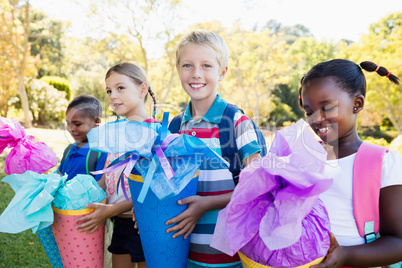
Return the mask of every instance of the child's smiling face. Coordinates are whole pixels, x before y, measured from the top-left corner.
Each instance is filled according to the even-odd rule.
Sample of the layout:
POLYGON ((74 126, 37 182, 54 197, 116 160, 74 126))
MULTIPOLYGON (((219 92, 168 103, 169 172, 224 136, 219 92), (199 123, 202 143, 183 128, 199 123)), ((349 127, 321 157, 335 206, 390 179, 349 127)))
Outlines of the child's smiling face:
POLYGON ((145 83, 138 85, 129 77, 125 75, 114 72, 106 80, 106 92, 108 95, 109 103, 117 115, 123 115, 128 119, 132 116, 139 113, 139 110, 141 110, 144 104, 145 97, 147 93, 148 85, 145 83))
POLYGON ((227 67, 222 71, 217 59, 217 54, 211 47, 202 45, 187 44, 182 49, 178 66, 178 72, 181 82, 183 88, 190 97, 192 101, 214 100, 216 96, 216 89, 219 81, 223 80, 227 70, 227 67))
POLYGON ((67 129, 77 144, 84 143, 88 143, 87 134, 92 128, 96 127, 96 120, 91 118, 82 111, 78 109, 72 108, 67 112, 66 117, 67 129))
POLYGON ((328 78, 318 78, 306 83, 303 87, 301 97, 308 122, 316 134, 325 142, 332 143, 344 138, 353 137, 356 132, 356 112, 354 112, 354 98, 347 92, 338 86, 331 78, 327 77, 328 78))

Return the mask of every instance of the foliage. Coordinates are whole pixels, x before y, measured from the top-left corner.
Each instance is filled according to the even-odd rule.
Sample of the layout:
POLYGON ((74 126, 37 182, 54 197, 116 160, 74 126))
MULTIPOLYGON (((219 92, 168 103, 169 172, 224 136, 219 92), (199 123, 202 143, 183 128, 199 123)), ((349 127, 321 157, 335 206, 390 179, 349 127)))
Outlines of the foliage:
POLYGON ((25 127, 30 128, 32 124, 29 112, 29 107, 28 100, 24 84, 25 77, 29 75, 30 71, 36 73, 35 62, 38 59, 30 56, 30 44, 28 40, 30 33, 31 22, 30 19, 30 5, 28 0, 22 1, 1 0, 0 5, 0 44, 2 56, 0 58, 5 59, 7 65, 10 67, 8 71, 13 73, 9 77, 15 77, 18 82, 18 92, 25 118, 25 127))
POLYGON ((73 82, 75 87, 75 96, 85 94, 94 96, 99 99, 105 109, 107 106, 107 97, 105 87, 105 76, 106 70, 102 66, 98 65, 94 65, 94 67, 90 70, 80 69, 75 73, 73 82))
POLYGON ((278 21, 274 20, 269 20, 266 24, 266 26, 269 30, 271 34, 273 34, 277 35, 281 34, 281 35, 280 39, 286 41, 286 43, 290 45, 294 43, 296 40, 302 37, 312 36, 312 35, 310 31, 306 26, 298 24, 291 26, 281 25, 283 24, 278 21))
POLYGON ((68 66, 66 73, 71 86, 71 93, 72 97, 83 94, 93 95, 99 99, 102 103, 106 100, 105 87, 104 82, 106 71, 112 64, 108 59, 109 53, 99 47, 104 40, 99 41, 88 38, 83 39, 69 38, 67 41, 65 55, 66 53, 66 66, 68 66))
POLYGON ((289 62, 291 62, 292 71, 290 81, 287 85, 277 85, 277 87, 273 93, 283 102, 290 106, 296 118, 300 118, 304 117, 304 112, 299 108, 298 101, 300 82, 301 78, 315 65, 320 62, 332 59, 336 53, 336 46, 326 41, 319 42, 312 37, 304 36, 305 37, 298 38, 289 48, 286 52, 289 58, 289 62))
MULTIPOLYGON (((402 64, 397 60, 402 58, 402 24, 402 12, 397 12, 387 16, 370 26, 370 32, 362 37, 359 44, 353 44, 344 48, 343 54, 346 54, 349 58, 357 63, 366 60, 372 61, 380 65, 385 67, 395 75, 402 79, 402 64)), ((384 77, 381 77, 375 73, 366 73, 367 87, 366 103, 365 106, 366 120, 361 124, 366 125, 379 125, 384 120, 387 116, 399 133, 402 133, 402 92, 401 87, 394 84, 384 77)))
POLYGON ((1 59, 1 54, 0 56, 0 116, 7 117, 10 105, 10 101, 17 93, 17 89, 18 83, 14 75, 7 70, 11 67, 7 66, 7 61, 1 59))
MULTIPOLYGON (((65 97, 65 92, 59 91, 52 86, 43 81, 35 79, 32 79, 27 82, 27 88, 28 96, 30 107, 29 106, 33 118, 33 122, 42 125, 47 125, 58 126, 62 125, 68 103, 65 97)), ((20 105, 18 102, 16 105, 20 105)))
POLYGON ((369 136, 365 138, 364 137, 363 141, 378 145, 386 147, 389 147, 389 143, 383 138, 377 139, 369 136))
POLYGON ((268 120, 261 125, 268 125, 272 126, 281 127, 283 126, 284 122, 294 122, 298 119, 295 113, 293 112, 292 107, 281 101, 278 97, 274 97, 272 102, 273 108, 271 112, 268 120))
POLYGON ((272 109, 271 100, 271 93, 276 84, 283 84, 288 82, 289 78, 288 74, 290 69, 285 52, 287 47, 286 42, 278 40, 278 36, 274 35, 270 35, 269 28, 262 31, 246 31, 234 26, 225 39, 229 47, 230 55, 228 73, 221 86, 227 91, 236 92, 239 94, 226 94, 228 100, 242 107, 246 113, 253 117, 255 122, 259 124, 262 119, 267 118, 272 109))
POLYGON ((367 139, 365 138, 370 137, 377 139, 383 139, 387 141, 389 143, 394 139, 395 139, 398 134, 397 132, 389 131, 381 131, 380 127, 379 126, 371 127, 363 126, 359 128, 358 127, 358 132, 359 136, 363 139, 367 139))
POLYGON ((398 137, 393 140, 390 144, 389 149, 392 150, 398 151, 402 156, 402 135, 399 135, 398 137))
POLYGON ((67 23, 50 18, 41 11, 35 9, 31 9, 31 31, 28 40, 31 44, 31 54, 34 56, 39 56, 40 60, 37 65, 38 69, 38 78, 45 76, 63 76, 64 58, 64 34, 67 29, 67 23))
POLYGON ((70 84, 68 80, 62 77, 52 76, 45 76, 40 79, 42 81, 43 81, 52 86, 58 90, 66 93, 66 99, 69 100, 70 100, 71 96, 71 93, 70 84))

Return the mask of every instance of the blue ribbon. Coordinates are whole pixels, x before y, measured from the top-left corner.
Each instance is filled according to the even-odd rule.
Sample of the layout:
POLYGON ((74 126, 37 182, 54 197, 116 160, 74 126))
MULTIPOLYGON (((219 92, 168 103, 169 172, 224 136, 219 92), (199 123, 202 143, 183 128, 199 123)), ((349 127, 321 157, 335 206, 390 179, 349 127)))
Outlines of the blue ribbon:
MULTIPOLYGON (((169 143, 175 139, 179 135, 173 134, 168 135, 168 124, 169 112, 164 112, 163 117, 161 130, 160 135, 160 145, 155 148, 154 154, 149 168, 146 176, 145 177, 143 187, 142 187, 137 200, 138 202, 143 203, 151 184, 153 176, 159 164, 161 164, 163 170, 166 176, 167 180, 171 179, 175 174, 166 157, 163 152, 166 148, 169 143)), ((121 173, 116 188, 118 189, 119 184, 121 183, 121 187, 125 196, 126 200, 129 201, 129 199, 124 186, 124 175, 129 176, 130 173, 139 157, 138 155, 129 152, 129 153, 124 154, 114 161, 105 169, 98 171, 91 172, 91 174, 97 175, 100 174, 108 173, 120 167, 124 166, 126 168, 121 173)))
MULTIPOLYGON (((148 192, 149 188, 151 184, 152 178, 158 166, 158 161, 162 166, 162 168, 166 176, 167 180, 168 180, 174 176, 174 172, 164 154, 163 151, 167 145, 164 144, 164 149, 160 146, 155 149, 155 153, 153 157, 142 187, 137 200, 137 201, 142 204, 148 192)), ((169 112, 164 112, 163 117, 161 130, 160 137, 160 143, 163 144, 164 139, 170 136, 167 135, 168 131, 168 124, 169 112)), ((169 142, 173 140, 174 139, 169 139, 169 142)))

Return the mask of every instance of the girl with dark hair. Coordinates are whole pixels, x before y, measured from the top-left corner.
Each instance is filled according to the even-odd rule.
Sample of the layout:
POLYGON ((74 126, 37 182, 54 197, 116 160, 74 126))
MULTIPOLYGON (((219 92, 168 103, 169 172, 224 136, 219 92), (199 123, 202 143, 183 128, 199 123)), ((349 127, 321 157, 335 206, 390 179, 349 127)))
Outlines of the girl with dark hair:
MULTIPOLYGON (((399 79, 385 68, 369 61, 362 62, 358 65, 351 61, 340 59, 336 59, 315 65, 301 80, 301 86, 299 92, 299 104, 305 112, 308 122, 313 130, 320 138, 327 152, 327 161, 325 171, 326 176, 333 179, 334 183, 329 190, 320 195, 327 209, 331 223, 331 246, 324 262, 313 267, 373 267, 389 265, 402 260, 402 156, 397 152, 384 149, 383 157, 380 161, 380 168, 379 201, 379 229, 380 237, 370 242, 367 236, 361 237, 355 212, 357 208, 353 194, 355 190, 353 184, 355 178, 354 167, 360 148, 366 146, 358 135, 356 124, 358 115, 364 108, 366 92, 366 80, 362 69, 369 72, 376 72, 399 86, 399 79)), ((371 158, 365 165, 364 169, 371 169, 370 162, 379 160, 371 158)), ((364 178, 364 183, 371 184, 372 175, 364 178)))

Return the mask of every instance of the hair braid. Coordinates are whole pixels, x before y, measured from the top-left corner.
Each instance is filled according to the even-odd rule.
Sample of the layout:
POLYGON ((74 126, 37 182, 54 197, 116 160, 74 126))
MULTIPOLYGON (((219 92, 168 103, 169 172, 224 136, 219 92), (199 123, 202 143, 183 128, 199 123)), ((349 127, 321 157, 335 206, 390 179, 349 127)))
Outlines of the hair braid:
POLYGON ((400 84, 399 82, 399 78, 396 76, 392 74, 384 67, 378 65, 373 62, 369 61, 364 61, 360 63, 361 68, 369 72, 373 72, 375 71, 381 76, 386 76, 389 80, 398 85, 400 84))
POLYGON ((157 102, 156 97, 153 91, 152 92, 150 85, 148 88, 148 92, 152 98, 153 100, 153 109, 152 116, 155 120, 157 106, 157 102))

